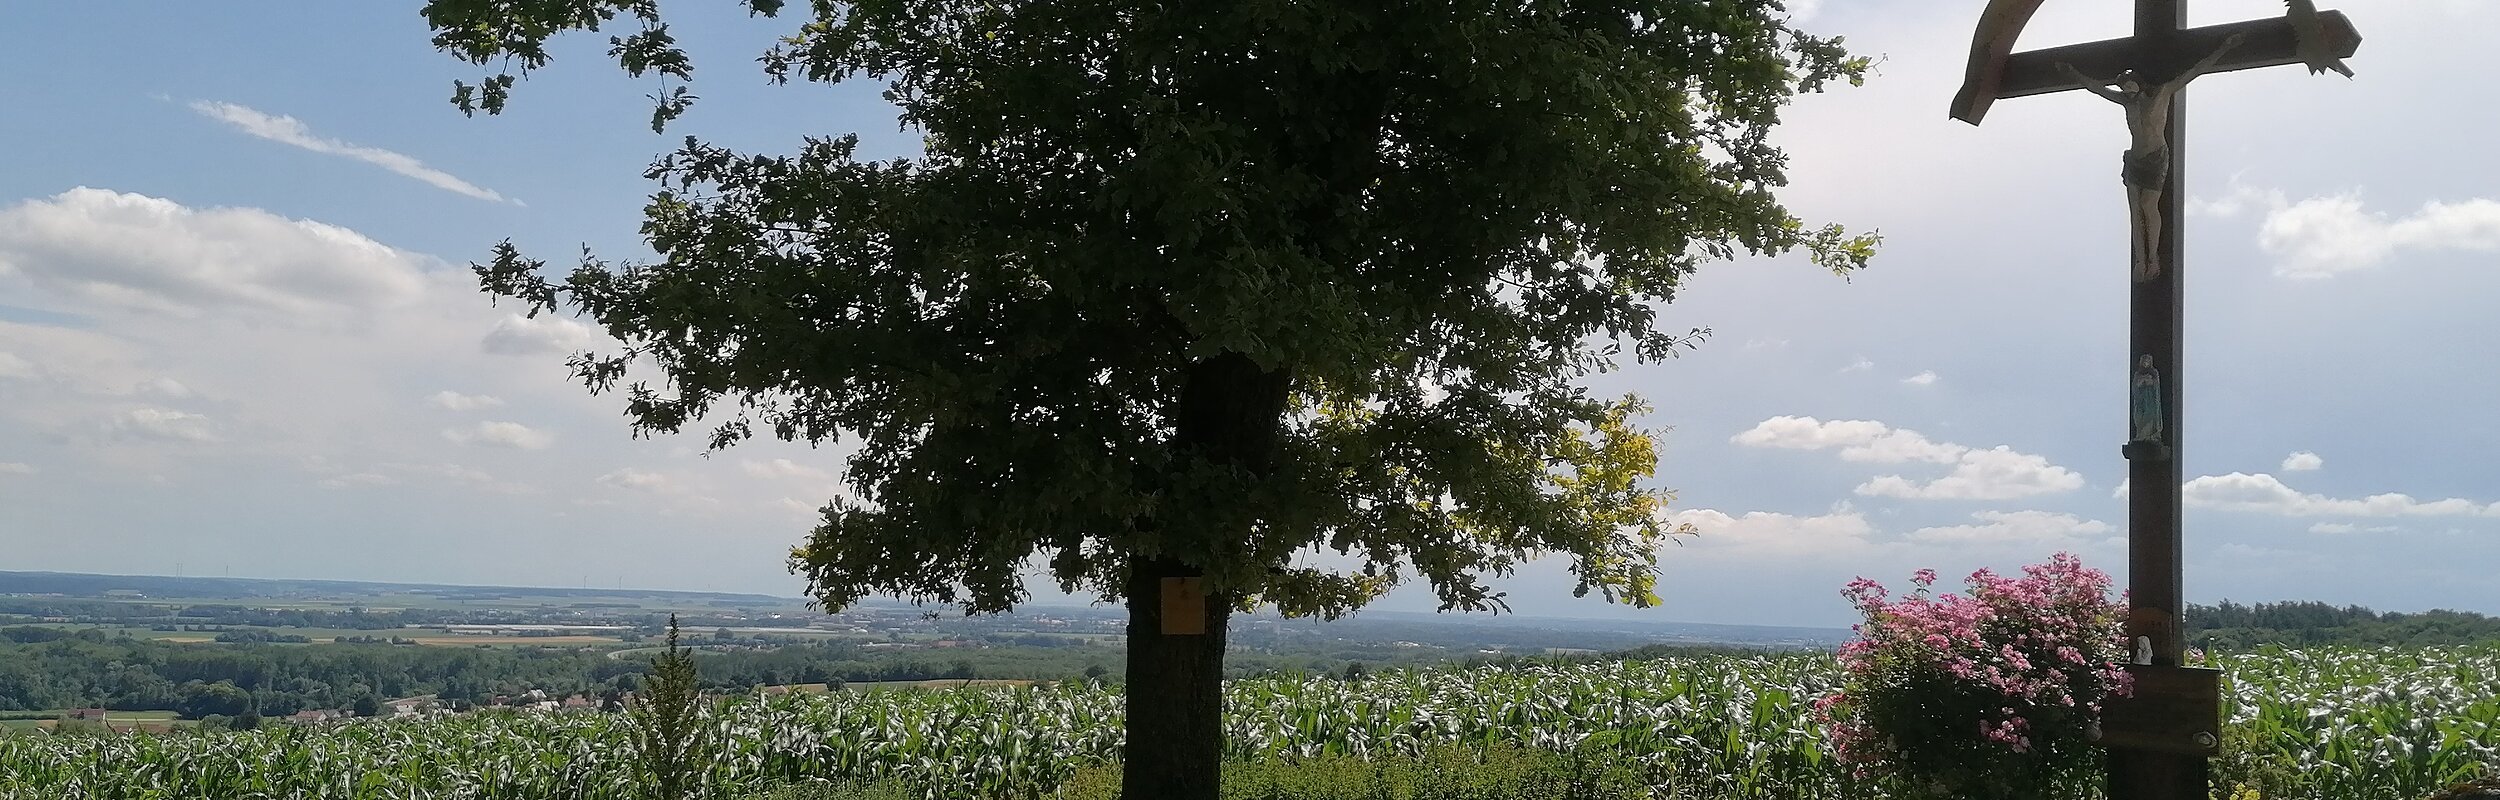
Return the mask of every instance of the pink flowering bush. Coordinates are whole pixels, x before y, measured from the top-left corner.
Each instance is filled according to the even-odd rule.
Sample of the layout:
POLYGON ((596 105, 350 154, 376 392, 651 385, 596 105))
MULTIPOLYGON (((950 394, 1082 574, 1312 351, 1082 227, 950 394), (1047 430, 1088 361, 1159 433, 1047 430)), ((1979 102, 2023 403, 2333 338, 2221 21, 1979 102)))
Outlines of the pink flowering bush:
POLYGON ((2062 552, 2011 579, 1983 569, 1967 577, 1968 595, 1930 593, 1937 574, 1923 569, 1914 574, 1912 593, 1895 599, 1882 585, 1861 577, 1844 592, 1865 618, 1838 657, 1846 676, 1843 691, 1819 700, 1816 711, 1834 754, 1863 777, 1887 781, 1906 797, 2039 798, 2081 795, 2097 773, 2100 754, 2085 735, 2106 698, 2128 694, 2122 604, 2109 599, 2110 578, 2062 552))

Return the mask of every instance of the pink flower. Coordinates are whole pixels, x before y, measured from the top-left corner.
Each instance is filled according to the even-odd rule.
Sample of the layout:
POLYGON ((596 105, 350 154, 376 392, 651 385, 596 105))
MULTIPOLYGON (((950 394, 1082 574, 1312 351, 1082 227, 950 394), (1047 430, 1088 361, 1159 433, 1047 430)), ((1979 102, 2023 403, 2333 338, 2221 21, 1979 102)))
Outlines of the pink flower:
POLYGON ((2018 575, 2000 575, 1984 568, 1968 575, 1965 592, 1930 593, 1935 571, 1922 568, 1913 574, 1914 593, 1894 598, 1870 578, 1853 580, 1844 593, 1866 618, 1838 658, 1848 682, 1846 692, 1817 699, 1814 713, 1835 753, 1858 773, 1898 772, 1904 763, 1933 763, 1938 755, 1967 754, 1971 740, 1928 732, 1939 716, 1975 727, 1996 757, 1983 757, 1974 770, 2037 770, 2036 759, 2090 750, 2076 747, 2043 747, 2044 741, 2080 742, 2083 725, 2096 717, 2104 699, 2131 693, 2130 678, 2120 664, 2128 653, 2121 625, 2125 609, 2109 599, 2111 584, 2107 574, 2085 567, 2072 554, 2058 553, 2045 563, 2025 566, 2018 575), (1962 689, 1936 693, 1937 682, 1962 685, 1962 689))

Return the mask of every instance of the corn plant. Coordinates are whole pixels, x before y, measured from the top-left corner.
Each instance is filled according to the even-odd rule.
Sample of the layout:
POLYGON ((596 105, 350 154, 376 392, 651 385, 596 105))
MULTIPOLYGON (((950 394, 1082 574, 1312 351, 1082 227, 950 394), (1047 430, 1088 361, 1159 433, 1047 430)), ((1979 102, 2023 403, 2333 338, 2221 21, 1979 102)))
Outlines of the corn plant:
MULTIPOLYGON (((1364 682, 1264 677, 1227 686, 1228 758, 1253 762, 1421 755, 1439 745, 1508 745, 1581 755, 1632 768, 1661 800, 1882 797, 1833 761, 1810 707, 1842 678, 1828 655, 1683 656, 1643 661, 1374 673, 1364 682)), ((636 748, 625 716, 591 712, 491 713, 425 720, 362 720, 330 726, 139 736, 0 736, 0 798, 66 797, 87 800, 414 800, 642 800, 636 748)), ((1072 682, 1053 686, 746 696, 700 710, 696 724, 714 742, 696 780, 727 797, 812 781, 894 782, 925 798, 1044 798, 1085 768, 1108 763, 1119 752, 1121 707, 1117 691, 1072 682)), ((2500 648, 2457 648, 2416 651, 2325 649, 2224 656, 2233 750, 2216 764, 2230 797, 2414 800, 2500 763, 2500 648), (2245 780, 2259 762, 2288 765, 2268 787, 2245 780)))

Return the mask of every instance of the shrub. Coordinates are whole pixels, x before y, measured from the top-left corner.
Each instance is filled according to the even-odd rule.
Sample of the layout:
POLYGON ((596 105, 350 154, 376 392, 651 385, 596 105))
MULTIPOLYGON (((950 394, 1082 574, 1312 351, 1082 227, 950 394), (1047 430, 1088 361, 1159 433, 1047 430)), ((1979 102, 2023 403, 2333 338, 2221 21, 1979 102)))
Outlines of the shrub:
POLYGON ((1887 780, 1902 797, 2048 797, 2081 794, 2097 772, 2101 755, 2086 735, 2105 699, 2128 691, 2121 606, 2108 599, 2109 577, 2060 552, 2047 564, 2025 566, 2023 578, 2007 578, 1983 569, 1968 576, 1969 595, 1930 594, 1935 572, 1919 570, 1911 594, 1895 599, 1879 583, 1859 577, 1844 592, 1865 617, 1854 629, 1861 635, 1840 651, 1845 688, 1817 703, 1833 753, 1863 776, 1887 780))

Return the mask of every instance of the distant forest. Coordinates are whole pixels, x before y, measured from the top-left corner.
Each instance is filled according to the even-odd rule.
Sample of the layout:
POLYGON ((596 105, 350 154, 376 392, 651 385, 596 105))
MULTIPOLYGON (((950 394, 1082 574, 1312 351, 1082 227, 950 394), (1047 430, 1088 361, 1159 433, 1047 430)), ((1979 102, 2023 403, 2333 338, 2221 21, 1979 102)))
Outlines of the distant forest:
MULTIPOLYGON (((650 663, 645 658, 560 648, 499 648, 369 644, 175 643, 45 627, 0 627, 0 713, 92 707, 120 710, 172 710, 187 718, 285 715, 308 709, 371 709, 378 701, 429 693, 454 704, 486 704, 498 695, 517 696, 534 689, 560 696, 577 693, 612 698, 633 688, 650 663)), ((1076 676, 1117 655, 1087 648, 1024 648, 964 652, 958 657, 877 653, 848 643, 703 653, 699 663, 705 689, 741 690, 760 685, 985 677, 1059 678, 1076 676)))
POLYGON ((2212 606, 2188 604, 2184 626, 2185 637, 2190 646, 2227 652, 2240 652, 2271 644, 2296 647, 2328 645, 2422 647, 2500 642, 2500 619, 2473 612, 2438 610, 2414 613, 2380 612, 2357 605, 2339 607, 2313 600, 2242 604, 2226 600, 2212 606))

